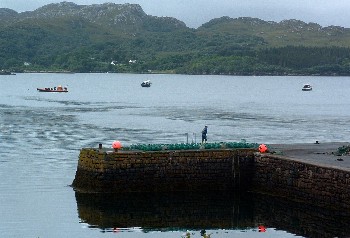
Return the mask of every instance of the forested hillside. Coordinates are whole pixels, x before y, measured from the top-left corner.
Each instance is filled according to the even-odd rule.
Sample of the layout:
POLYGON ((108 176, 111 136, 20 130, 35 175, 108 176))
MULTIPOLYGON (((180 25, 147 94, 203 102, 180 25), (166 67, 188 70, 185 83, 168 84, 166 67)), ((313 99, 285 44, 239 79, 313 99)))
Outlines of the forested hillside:
POLYGON ((147 15, 138 4, 115 4, 111 3, 91 5, 78 5, 67 2, 56 4, 50 4, 30 12, 18 13, 9 9, 0 9, 0 69, 19 72, 28 71, 112 72, 135 72, 139 73, 152 72, 162 72, 192 74, 266 75, 350 75, 350 29, 337 26, 322 27, 315 23, 306 23, 296 20, 286 20, 278 23, 265 21, 254 18, 235 18, 224 17, 211 20, 197 29, 188 28, 182 21, 168 17, 159 17, 147 15))

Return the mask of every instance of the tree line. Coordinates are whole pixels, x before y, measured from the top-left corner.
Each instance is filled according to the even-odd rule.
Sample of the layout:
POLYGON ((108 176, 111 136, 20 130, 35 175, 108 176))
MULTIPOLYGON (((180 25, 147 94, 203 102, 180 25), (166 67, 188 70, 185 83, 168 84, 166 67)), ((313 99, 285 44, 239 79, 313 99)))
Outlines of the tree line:
POLYGON ((30 24, 0 30, 0 69, 19 72, 24 71, 43 71, 100 72, 132 72, 136 73, 165 72, 189 74, 259 75, 350 75, 350 48, 345 47, 305 46, 295 46, 273 47, 266 43, 263 38, 255 36, 230 33, 197 31, 189 29, 173 32, 159 32, 155 33, 145 32, 134 35, 128 35, 115 32, 95 33, 93 28, 70 31, 64 35, 48 28, 39 27, 30 24))

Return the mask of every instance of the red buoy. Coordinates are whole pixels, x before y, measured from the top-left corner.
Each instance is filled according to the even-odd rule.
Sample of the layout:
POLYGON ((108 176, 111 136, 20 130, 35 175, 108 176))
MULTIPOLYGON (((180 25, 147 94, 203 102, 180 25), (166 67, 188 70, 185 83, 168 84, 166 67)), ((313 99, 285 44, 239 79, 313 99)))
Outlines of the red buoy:
POLYGON ((261 232, 266 232, 266 227, 262 225, 261 224, 258 228, 258 231, 261 232))
POLYGON ((114 141, 112 144, 112 148, 114 148, 116 150, 120 149, 121 147, 122 149, 122 145, 120 141, 114 141))
POLYGON ((260 146, 259 144, 259 151, 260 153, 264 153, 267 152, 268 149, 266 145, 265 144, 261 144, 260 146))

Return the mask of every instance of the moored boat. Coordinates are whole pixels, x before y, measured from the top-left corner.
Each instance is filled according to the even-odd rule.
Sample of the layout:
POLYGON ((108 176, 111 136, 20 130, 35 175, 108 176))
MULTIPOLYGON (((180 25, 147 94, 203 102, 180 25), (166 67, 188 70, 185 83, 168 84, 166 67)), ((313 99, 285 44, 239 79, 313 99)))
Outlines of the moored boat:
POLYGON ((62 87, 60 84, 59 86, 51 88, 37 88, 37 91, 42 92, 68 92, 68 88, 66 87, 62 87))
POLYGON ((142 87, 150 87, 151 85, 151 81, 149 80, 145 80, 147 81, 143 81, 141 84, 142 87))
POLYGON ((302 91, 311 91, 312 90, 312 86, 309 84, 304 84, 303 89, 302 87, 302 91))

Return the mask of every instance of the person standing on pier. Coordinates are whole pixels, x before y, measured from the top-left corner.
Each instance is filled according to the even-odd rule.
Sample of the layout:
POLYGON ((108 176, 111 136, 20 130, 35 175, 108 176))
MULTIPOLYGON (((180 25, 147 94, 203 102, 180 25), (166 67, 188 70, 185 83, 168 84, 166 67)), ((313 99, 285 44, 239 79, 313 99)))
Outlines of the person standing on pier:
POLYGON ((207 142, 207 124, 202 131, 202 144, 207 142))

